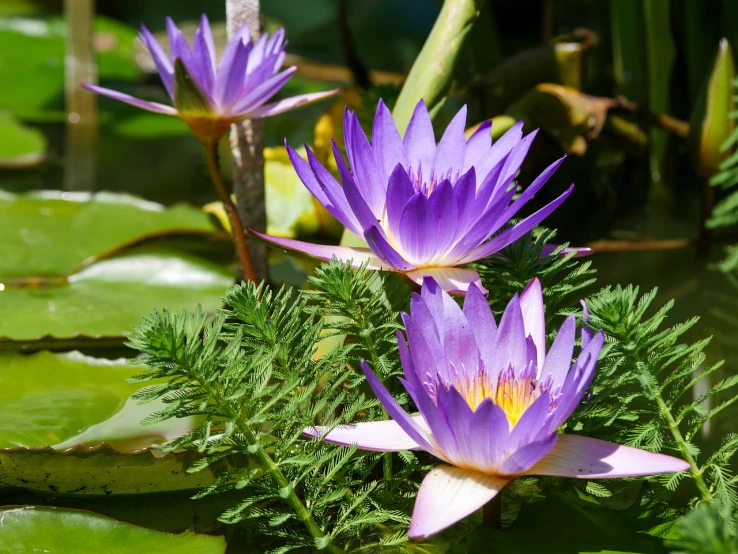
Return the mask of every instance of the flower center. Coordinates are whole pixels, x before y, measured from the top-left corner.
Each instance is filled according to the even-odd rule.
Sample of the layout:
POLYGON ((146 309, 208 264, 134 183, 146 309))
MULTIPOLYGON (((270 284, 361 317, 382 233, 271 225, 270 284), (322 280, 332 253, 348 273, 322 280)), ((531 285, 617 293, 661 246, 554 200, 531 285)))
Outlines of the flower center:
POLYGON ((450 169, 443 173, 437 173, 433 170, 424 172, 422 166, 420 165, 416 168, 411 167, 408 172, 412 184, 415 191, 422 193, 425 197, 430 197, 435 190, 443 181, 448 180, 452 182, 458 177, 458 172, 454 172, 450 169))
POLYGON ((532 361, 518 376, 511 366, 500 372, 496 379, 490 379, 484 368, 475 375, 471 376, 464 371, 460 372, 456 371, 455 379, 451 384, 462 396, 474 412, 480 406, 482 402, 489 398, 504 411, 512 430, 526 411, 547 387, 537 382, 535 365, 532 361))

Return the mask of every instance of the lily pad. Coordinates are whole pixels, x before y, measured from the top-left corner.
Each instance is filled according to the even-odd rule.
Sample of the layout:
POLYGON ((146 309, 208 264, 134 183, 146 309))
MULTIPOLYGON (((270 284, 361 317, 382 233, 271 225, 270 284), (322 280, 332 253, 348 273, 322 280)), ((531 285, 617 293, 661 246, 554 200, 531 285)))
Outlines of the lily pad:
POLYGON ((123 255, 102 260, 65 279, 41 280, 21 286, 7 286, 0 293, 3 309, 0 315, 0 347, 18 349, 25 342, 41 339, 69 339, 104 338, 122 339, 136 322, 155 308, 167 308, 171 310, 193 309, 200 303, 205 311, 213 311, 221 306, 220 297, 233 282, 233 275, 221 267, 189 255, 147 248, 135 250, 123 255))
MULTIPOLYGON (((62 18, 31 18, 12 17, 0 19, 0 50, 3 54, 0 70, 0 107, 8 108, 23 119, 45 120, 64 119, 63 87, 64 83, 64 57, 66 26, 62 18)), ((141 74, 134 62, 134 45, 137 33, 134 29, 116 21, 99 17, 94 22, 94 43, 97 56, 99 77, 102 79, 131 80, 141 74)))
POLYGON ((3 254, 0 263, 0 283, 14 278, 68 275, 87 259, 104 255, 124 245, 135 243, 149 237, 164 234, 191 233, 211 233, 214 229, 207 216, 194 207, 179 205, 170 208, 128 195, 101 192, 96 194, 73 192, 44 191, 18 195, 0 192, 0 216, 4 230, 0 238, 0 250, 3 254))
POLYGON ((142 420, 164 407, 156 403, 139 404, 129 397, 141 386, 128 383, 126 379, 138 373, 141 368, 130 364, 126 359, 111 360, 86 356, 78 352, 56 353, 44 351, 29 356, 11 352, 0 352, 0 448, 21 447, 31 448, 53 445, 55 449, 67 449, 79 444, 92 446, 105 442, 120 451, 131 451, 166 442, 191 430, 196 423, 196 418, 175 419, 152 425, 140 425, 142 420))
POLYGON ((31 167, 39 164, 44 160, 47 144, 44 135, 38 130, 24 126, 7 111, 0 111, 0 168, 22 168, 31 167))
POLYGON ((57 508, 26 506, 0 509, 0 552, 43 552, 51 554, 79 554, 92 553, 123 554, 145 552, 156 552, 160 554, 224 554, 226 547, 225 538, 189 533, 174 535, 135 526, 89 512, 57 508))
POLYGON ((224 461, 192 474, 187 471, 199 458, 199 453, 190 451, 160 455, 145 449, 128 452, 120 452, 105 443, 90 447, 78 446, 62 451, 49 447, 24 448, 20 447, 0 450, 0 484, 58 495, 87 496, 126 495, 201 489, 210 484, 222 471, 231 468, 224 461))
POLYGON ((97 359, 74 352, 62 354, 43 352, 28 356, 10 352, 1 352, 0 357, 0 448, 17 447, 32 447, 56 444, 83 431, 92 425, 106 420, 122 408, 127 398, 140 387, 126 382, 126 378, 136 374, 136 368, 122 359, 116 360, 97 359))

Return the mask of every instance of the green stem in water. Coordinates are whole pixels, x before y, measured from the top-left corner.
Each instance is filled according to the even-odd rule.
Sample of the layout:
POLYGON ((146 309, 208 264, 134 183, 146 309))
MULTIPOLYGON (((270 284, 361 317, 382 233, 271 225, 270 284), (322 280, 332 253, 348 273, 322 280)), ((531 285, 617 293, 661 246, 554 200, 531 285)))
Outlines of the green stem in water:
POLYGON ((203 143, 207 165, 213 183, 231 224, 232 235, 243 275, 249 281, 258 282, 257 276, 250 253, 244 228, 236 207, 231 198, 230 192, 226 185, 220 168, 217 142, 203 143))

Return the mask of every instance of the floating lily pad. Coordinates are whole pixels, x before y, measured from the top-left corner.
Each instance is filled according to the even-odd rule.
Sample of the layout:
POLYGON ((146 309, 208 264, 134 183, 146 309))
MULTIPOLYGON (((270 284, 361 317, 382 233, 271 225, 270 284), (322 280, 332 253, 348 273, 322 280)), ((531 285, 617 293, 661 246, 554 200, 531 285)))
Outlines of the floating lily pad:
POLYGON ((233 276, 221 267, 193 256, 152 249, 138 249, 129 253, 97 262, 64 280, 42 280, 22 286, 7 286, 0 293, 3 308, 0 314, 0 347, 17 348, 22 345, 13 343, 40 339, 123 338, 136 322, 155 308, 167 308, 171 310, 193 309, 200 303, 205 311, 213 311, 221 306, 220 298, 233 281, 233 276))
POLYGON ((194 473, 186 471, 195 463, 199 456, 197 452, 189 451, 162 455, 145 449, 128 452, 121 452, 106 444, 90 447, 78 446, 62 451, 47 446, 28 449, 20 447, 0 450, 0 484, 24 488, 35 491, 63 495, 83 496, 120 495, 200 489, 210 484, 227 466, 224 462, 194 473))
POLYGON ((94 256, 100 256, 123 245, 137 242, 147 237, 163 234, 190 233, 209 233, 214 229, 207 216, 194 207, 179 205, 169 208, 124 194, 45 191, 18 195, 0 192, 0 219, 3 223, 3 232, 0 236, 0 283, 14 278, 68 275, 84 261, 94 256))
POLYGON ((0 552, 43 552, 51 554, 97 554, 103 552, 107 554, 137 554, 141 552, 155 552, 159 554, 224 554, 226 547, 225 538, 189 533, 174 535, 135 526, 89 512, 57 508, 28 506, 4 508, 0 510, 0 524, 2 528, 0 535, 0 552))
MULTIPOLYGON (((27 119, 43 120, 64 119, 63 89, 64 83, 64 57, 66 26, 62 18, 0 18, 0 50, 3 54, 0 70, 0 107, 9 108, 18 116, 27 119)), ((134 29, 116 21, 104 18, 96 18, 94 26, 94 43, 97 56, 99 77, 103 79, 130 80, 136 78, 140 73, 134 62, 134 45, 137 33, 134 29)))
POLYGON ((156 403, 139 404, 129 397, 141 386, 128 383, 126 379, 138 373, 142 368, 130 364, 126 359, 111 360, 86 356, 78 352, 56 354, 44 351, 29 356, 11 352, 0 352, 0 448, 54 446, 55 450, 67 449, 79 444, 92 446, 105 442, 120 451, 131 451, 166 442, 192 429, 197 418, 174 419, 152 425, 141 425, 140 421, 164 407, 156 403))
POLYGON ((0 111, 0 168, 20 168, 31 167, 39 164, 44 160, 47 144, 44 135, 38 130, 24 126, 7 111, 0 111))
POLYGON ((141 387, 126 382, 126 378, 136 374, 136 368, 122 360, 96 359, 76 352, 61 354, 42 352, 27 356, 11 352, 2 352, 0 356, 0 448, 20 446, 32 447, 56 444, 83 431, 92 425, 106 420, 122 408, 128 397, 141 387))

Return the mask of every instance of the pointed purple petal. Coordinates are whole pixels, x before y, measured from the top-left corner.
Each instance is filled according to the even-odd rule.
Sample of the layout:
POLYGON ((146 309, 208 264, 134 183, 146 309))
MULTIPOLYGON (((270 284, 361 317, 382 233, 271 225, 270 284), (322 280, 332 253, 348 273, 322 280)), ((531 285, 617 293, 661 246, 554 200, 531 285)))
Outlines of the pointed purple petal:
POLYGON ((525 328, 519 298, 516 293, 509 302, 504 311, 496 334, 494 350, 495 354, 493 362, 487 368, 490 381, 495 382, 499 373, 511 365, 516 374, 523 371, 527 364, 526 356, 527 352, 525 328))
POLYGON ((242 93, 246 76, 246 65, 247 65, 250 47, 241 41, 232 39, 226 47, 215 82, 213 95, 214 99, 222 109, 230 109, 240 97, 242 93))
POLYGON ((400 223, 403 210, 407 203, 415 192, 409 177, 404 167, 399 162, 392 172, 389 178, 388 183, 386 207, 386 215, 388 224, 388 228, 387 232, 392 236, 394 241, 398 241, 400 236, 400 223))
POLYGON ((539 278, 535 278, 528 283, 520 296, 520 304, 523 315, 526 336, 532 337, 536 350, 537 372, 543 368, 546 354, 546 340, 544 306, 541 284, 539 278))
POLYGON ((205 48, 209 58, 213 71, 217 66, 216 53, 212 30, 208 19, 206 15, 202 13, 200 27, 203 37, 205 48))
POLYGON ((174 98, 174 69, 171 61, 159 43, 143 24, 141 26, 141 36, 144 44, 151 54, 157 69, 159 75, 170 97, 174 98))
POLYGON ((514 477, 524 473, 532 468, 554 448, 557 442, 558 437, 555 433, 541 439, 527 444, 512 453, 501 465, 498 470, 498 474, 502 476, 514 477))
POLYGON ((505 134, 493 143, 491 148, 487 154, 476 164, 477 172, 480 179, 484 179, 489 172, 506 156, 510 153, 513 148, 522 138, 523 121, 521 121, 512 126, 505 134))
POLYGON ((564 434, 560 436, 557 444, 550 453, 528 471, 527 475, 542 475, 589 479, 631 477, 686 471, 691 466, 685 461, 678 458, 582 436, 564 434))
POLYGON ((468 255, 458 262, 462 264, 472 262, 491 255, 511 244, 529 232, 539 224, 564 202, 573 191, 575 185, 571 185, 564 193, 547 205, 509 229, 501 233, 489 241, 476 248, 468 255))
POLYGON ((466 142, 464 132, 467 109, 465 104, 457 113, 447 127, 436 149, 433 165, 433 174, 437 177, 450 177, 454 178, 462 171, 465 154, 466 142))
POLYGON ((556 337, 550 349, 546 355, 545 361, 539 375, 539 382, 551 381, 550 389, 554 390, 561 386, 564 382, 571 367, 575 342, 576 322, 575 316, 571 315, 565 321, 558 332, 556 337))
POLYGON ((393 420, 423 449, 435 456, 444 459, 440 453, 433 447, 429 441, 429 435, 415 420, 408 415, 387 390, 375 375, 366 363, 362 359, 361 363, 362 369, 366 377, 367 382, 379 401, 393 420))
POLYGON ((380 218, 385 205, 387 183, 376 164, 372 147, 369 142, 361 126, 356 114, 346 108, 344 119, 344 138, 347 154, 354 178, 356 184, 368 206, 376 218, 380 218))
POLYGON ((356 183, 354 177, 347 167, 334 139, 332 146, 334 157, 338 170, 343 190, 348 203, 360 226, 363 231, 359 236, 362 236, 366 230, 377 224, 379 220, 372 212, 356 183))
POLYGON ((412 117, 409 123, 403 140, 407 155, 409 166, 408 170, 413 169, 416 173, 420 168, 425 172, 431 172, 436 146, 434 133, 431 121, 424 101, 420 100, 415 109, 412 117))
POLYGON ((392 174, 396 168, 397 164, 401 164, 406 170, 409 166, 408 161, 404 145, 391 114, 389 110, 380 98, 378 105, 373 124, 372 133, 372 146, 377 166, 380 169, 385 180, 391 179, 392 174))
POLYGON ((277 102, 266 104, 251 111, 248 117, 255 118, 263 118, 276 115, 326 99, 338 93, 340 89, 334 89, 329 91, 310 93, 296 96, 277 101, 277 102))
POLYGON ((417 265, 426 265, 432 260, 436 250, 436 242, 438 227, 429 206, 429 201, 421 192, 414 194, 404 206, 400 220, 398 241, 403 255, 417 265))
POLYGON ((372 251, 386 264, 392 268, 402 271, 412 269, 414 266, 405 260, 386 240, 383 236, 377 225, 373 225, 364 232, 364 237, 372 251))
POLYGON ((517 199, 513 202, 505 213, 506 220, 512 218, 533 196, 549 179, 560 165, 562 164, 566 157, 566 155, 552 164, 539 175, 530 186, 525 189, 517 199))
POLYGON ((486 299, 480 290, 474 285, 470 285, 467 292, 464 302, 463 310, 468 321, 473 322, 472 329, 478 349, 485 366, 491 364, 495 354, 494 346, 497 327, 492 311, 486 299))
POLYGON ((109 89, 85 83, 81 86, 95 93, 103 95, 129 104, 152 112, 170 115, 177 115, 177 111, 173 107, 153 102, 144 101, 128 95, 109 89))
MULTIPOLYGON (((390 452, 406 450, 417 450, 422 448, 393 420, 366 422, 338 426, 326 434, 329 429, 322 427, 308 427, 303 431, 303 435, 313 438, 319 438, 327 442, 343 446, 349 446, 354 445, 363 450, 385 452, 390 452)), ((415 416, 411 418, 421 427, 424 423, 421 416, 415 416)))
POLYGON ((241 98, 232 108, 232 113, 240 117, 245 117, 245 114, 250 113, 263 104, 277 93, 283 87, 296 71, 297 67, 293 66, 263 82, 241 98))
MULTIPOLYGON (((328 183, 319 180, 315 171, 290 145, 285 142, 286 149, 291 162, 296 172, 303 183, 315 198, 343 225, 355 233, 361 233, 357 223, 343 195, 343 191, 330 173, 326 171, 330 180, 328 183), (341 195, 336 199, 335 195, 341 195)), ((305 148, 312 163, 313 157, 311 150, 305 148)), ((316 159, 315 164, 320 165, 316 159)))
POLYGON ((352 261, 351 267, 360 267, 362 263, 368 262, 368 268, 377 270, 384 269, 388 269, 368 248, 363 248, 329 245, 322 245, 304 242, 286 238, 276 237, 264 234, 251 230, 250 232, 261 239, 273 245, 286 250, 299 253, 325 261, 329 261, 334 257, 343 262, 352 261))
POLYGON ((433 268, 423 268, 405 272, 405 276, 419 285, 422 285, 424 277, 432 277, 444 291, 451 293, 464 294, 472 283, 486 295, 488 291, 483 286, 479 275, 476 270, 468 268, 448 267, 435 267, 433 268))
POLYGON ((445 465, 440 465, 429 472, 424 479, 418 492, 408 534, 411 539, 426 538, 448 527, 469 515, 487 503, 505 487, 510 481, 468 470, 445 465))
POLYGON ((444 180, 433 192, 429 199, 429 206, 432 219, 435 223, 436 231, 436 237, 434 250, 436 254, 436 258, 443 253, 447 251, 453 242, 458 228, 458 221, 459 217, 456 200, 453 188, 449 180, 444 180))
POLYGON ((483 157, 489 153, 492 141, 491 134, 492 120, 486 120, 479 125, 467 142, 463 166, 463 171, 466 171, 477 164, 483 157))

